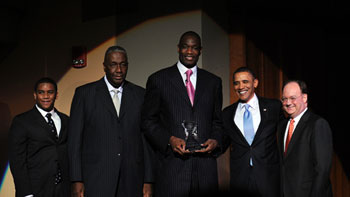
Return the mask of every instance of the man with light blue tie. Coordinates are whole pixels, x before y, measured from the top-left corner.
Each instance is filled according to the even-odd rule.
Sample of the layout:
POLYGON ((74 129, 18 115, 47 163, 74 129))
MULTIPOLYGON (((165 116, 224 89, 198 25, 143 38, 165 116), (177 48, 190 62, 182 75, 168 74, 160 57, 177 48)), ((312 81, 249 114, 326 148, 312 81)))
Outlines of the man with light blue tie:
POLYGON ((280 100, 274 99, 269 99, 257 96, 254 92, 258 85, 258 80, 252 70, 247 67, 240 67, 233 74, 233 83, 234 91, 238 96, 239 100, 235 103, 227 107, 223 111, 223 122, 225 134, 224 139, 224 152, 230 145, 230 193, 246 196, 254 196, 270 197, 279 196, 279 164, 276 134, 278 121, 283 117, 280 100))

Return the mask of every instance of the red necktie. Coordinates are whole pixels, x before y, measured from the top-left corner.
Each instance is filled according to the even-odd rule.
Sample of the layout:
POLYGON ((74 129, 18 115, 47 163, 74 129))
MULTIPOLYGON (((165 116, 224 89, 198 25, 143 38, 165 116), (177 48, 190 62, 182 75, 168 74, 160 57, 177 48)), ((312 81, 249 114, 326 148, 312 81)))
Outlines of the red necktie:
POLYGON ((292 136, 294 127, 294 119, 291 119, 290 122, 288 130, 287 138, 285 144, 285 151, 284 153, 288 152, 287 151, 288 146, 292 136))
POLYGON ((192 74, 192 70, 187 70, 186 73, 186 87, 188 95, 192 105, 193 107, 194 97, 195 91, 190 79, 190 77, 192 74))

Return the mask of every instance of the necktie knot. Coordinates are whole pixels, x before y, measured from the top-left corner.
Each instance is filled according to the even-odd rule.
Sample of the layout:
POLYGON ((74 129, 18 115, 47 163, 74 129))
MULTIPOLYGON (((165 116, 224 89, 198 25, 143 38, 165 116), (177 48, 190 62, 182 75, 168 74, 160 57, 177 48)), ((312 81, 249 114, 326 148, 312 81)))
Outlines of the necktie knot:
POLYGON ((47 113, 46 116, 48 119, 51 119, 52 114, 51 113, 47 113))
POLYGON ((186 74, 188 81, 190 77, 193 73, 191 69, 190 69, 186 71, 186 74))

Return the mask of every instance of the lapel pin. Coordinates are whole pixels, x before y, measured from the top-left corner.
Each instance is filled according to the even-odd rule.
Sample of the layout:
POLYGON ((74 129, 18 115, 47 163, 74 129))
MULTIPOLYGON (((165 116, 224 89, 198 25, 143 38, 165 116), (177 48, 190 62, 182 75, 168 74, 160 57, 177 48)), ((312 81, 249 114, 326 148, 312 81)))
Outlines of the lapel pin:
POLYGON ((262 110, 265 112, 268 110, 265 108, 262 110))

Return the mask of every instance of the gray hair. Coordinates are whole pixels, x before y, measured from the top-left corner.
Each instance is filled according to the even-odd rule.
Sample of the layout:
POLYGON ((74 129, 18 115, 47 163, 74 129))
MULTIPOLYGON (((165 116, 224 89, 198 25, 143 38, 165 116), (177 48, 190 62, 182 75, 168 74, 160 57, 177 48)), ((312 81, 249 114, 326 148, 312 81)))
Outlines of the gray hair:
POLYGON ((109 53, 116 52, 124 53, 125 55, 126 60, 128 60, 127 53, 125 49, 123 47, 119 46, 112 46, 108 48, 105 53, 104 60, 106 60, 106 58, 109 53))

